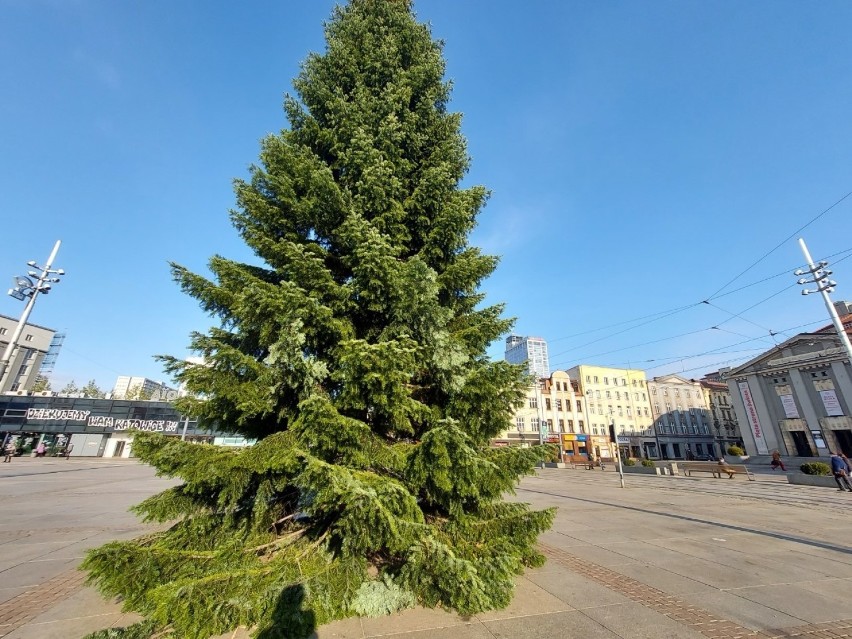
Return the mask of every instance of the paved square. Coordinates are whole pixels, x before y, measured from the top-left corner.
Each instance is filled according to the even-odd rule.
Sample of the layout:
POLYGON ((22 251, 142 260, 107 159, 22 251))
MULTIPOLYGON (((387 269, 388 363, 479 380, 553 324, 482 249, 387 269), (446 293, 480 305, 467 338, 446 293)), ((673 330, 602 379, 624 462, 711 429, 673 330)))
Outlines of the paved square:
MULTIPOLYGON (((787 485, 782 475, 758 474, 757 481, 627 475, 627 489, 619 489, 616 473, 547 468, 521 482, 516 498, 540 507, 558 506, 555 527, 540 539, 548 564, 517 579, 517 597, 507 609, 466 618, 440 611, 417 609, 380 619, 347 619, 317 629, 316 638, 361 639, 393 636, 410 639, 525 637, 547 639, 581 635, 584 639, 623 638, 852 637, 852 495, 824 488, 787 485)), ((54 460, 18 459, 0 469, 0 637, 11 639, 76 639, 93 630, 129 624, 133 618, 82 585, 84 575, 75 569, 86 550, 112 539, 135 537, 147 529, 126 508, 173 483, 134 461, 90 459, 54 460)), ((248 637, 242 629, 229 637, 248 637)))

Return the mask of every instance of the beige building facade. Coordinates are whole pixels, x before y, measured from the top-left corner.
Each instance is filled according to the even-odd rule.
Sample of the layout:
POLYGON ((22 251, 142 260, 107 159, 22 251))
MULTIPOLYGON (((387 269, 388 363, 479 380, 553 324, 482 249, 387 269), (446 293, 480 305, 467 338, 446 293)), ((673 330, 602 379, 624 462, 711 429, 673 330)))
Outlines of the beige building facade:
POLYGON ((648 381, 648 388, 658 444, 660 459, 711 459, 719 456, 714 446, 714 438, 710 430, 711 419, 709 407, 704 390, 700 382, 675 375, 664 375, 648 381))
POLYGON ((569 376, 577 381, 579 393, 585 398, 590 435, 594 438, 608 438, 608 425, 614 423, 619 448, 623 456, 656 458, 658 450, 653 427, 654 422, 650 406, 645 372, 638 369, 618 368, 581 364, 568 370, 569 376))

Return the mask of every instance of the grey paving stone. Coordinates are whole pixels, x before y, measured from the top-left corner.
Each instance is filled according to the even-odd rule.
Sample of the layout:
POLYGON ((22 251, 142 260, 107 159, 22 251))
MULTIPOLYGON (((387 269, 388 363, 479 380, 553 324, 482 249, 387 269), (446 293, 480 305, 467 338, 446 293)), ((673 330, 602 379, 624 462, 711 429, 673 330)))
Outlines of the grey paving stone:
POLYGON ((580 611, 573 611, 485 622, 484 625, 495 639, 563 639, 567 637, 581 637, 585 639, 619 639, 619 635, 608 629, 603 625, 580 611))
POLYGON ((581 609, 589 607, 628 603, 629 599, 597 583, 554 562, 549 562, 545 566, 527 574, 528 579, 549 593, 575 609, 581 609))
POLYGON ((629 602, 625 604, 584 609, 582 613, 620 637, 628 637, 632 639, 707 639, 702 634, 681 624, 638 603, 629 602))
POLYGON ((743 598, 777 610, 781 610, 788 614, 811 623, 819 623, 852 617, 852 597, 849 592, 839 591, 831 595, 824 593, 817 593, 795 584, 779 585, 743 589, 734 593, 743 598))
POLYGON ((573 610, 573 608, 557 597, 551 594, 530 580, 530 575, 537 573, 542 569, 536 569, 527 572, 525 577, 518 578, 514 598, 507 608, 500 610, 484 612, 475 616, 478 620, 485 621, 540 614, 573 610))
POLYGON ((612 568, 620 573, 664 592, 673 594, 717 592, 716 588, 687 576, 676 574, 662 567, 646 564, 627 564, 612 568))
POLYGON ((361 622, 366 638, 383 634, 391 634, 397 632, 410 632, 420 630, 447 628, 466 625, 476 621, 468 618, 464 618, 455 613, 448 612, 438 609, 431 609, 415 608, 384 617, 376 618, 362 618, 361 622))
POLYGON ((740 596, 740 591, 718 591, 699 593, 683 593, 680 598, 719 616, 719 618, 727 619, 747 628, 764 629, 784 628, 804 624, 804 620, 780 610, 766 606, 740 596))

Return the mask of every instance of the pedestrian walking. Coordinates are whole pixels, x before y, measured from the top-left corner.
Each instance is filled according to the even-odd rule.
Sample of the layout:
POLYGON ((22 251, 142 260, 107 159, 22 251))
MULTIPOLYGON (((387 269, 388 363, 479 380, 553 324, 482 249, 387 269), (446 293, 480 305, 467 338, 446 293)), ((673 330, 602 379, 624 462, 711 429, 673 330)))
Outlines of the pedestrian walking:
POLYGON ((779 450, 772 451, 772 456, 771 467, 773 471, 777 468, 780 467, 782 471, 786 471, 786 467, 784 466, 779 450))
POLYGON ((73 444, 69 442, 64 451, 64 455, 67 461, 69 459, 74 446, 73 444))
POLYGON ((46 452, 46 448, 44 443, 42 440, 37 446, 35 451, 36 455, 36 457, 44 457, 46 452))
POLYGON ((847 490, 852 492, 852 484, 849 477, 850 468, 841 456, 837 453, 833 452, 830 459, 831 463, 831 469, 838 487, 839 491, 847 490))
POLYGON ((16 451, 16 446, 13 441, 9 440, 4 448, 4 463, 10 463, 11 459, 14 455, 16 451))

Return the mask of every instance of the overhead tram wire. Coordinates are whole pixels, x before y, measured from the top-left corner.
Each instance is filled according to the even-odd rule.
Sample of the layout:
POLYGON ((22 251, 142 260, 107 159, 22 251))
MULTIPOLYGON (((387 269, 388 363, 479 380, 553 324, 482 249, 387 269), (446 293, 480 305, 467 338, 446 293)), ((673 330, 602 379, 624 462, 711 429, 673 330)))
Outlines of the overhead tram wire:
MULTIPOLYGON (((704 300, 697 302, 649 314, 635 318, 605 325, 595 328, 548 340, 550 344, 617 327, 651 318, 649 322, 641 323, 622 332, 648 324, 700 305, 704 304, 704 300)), ((733 290, 714 296, 714 298, 724 297, 779 277, 786 276, 796 268, 806 268, 806 265, 795 267, 750 283, 733 290)), ((852 247, 850 247, 826 256, 820 259, 827 259, 845 253, 850 254, 834 262, 834 265, 852 256, 852 247)), ((557 356, 570 351, 564 351, 554 355, 557 356)), ((568 350, 576 348, 581 348, 585 345, 581 345, 568 350)))
MULTIPOLYGON (((604 352, 581 358, 582 359, 589 359, 595 357, 599 357, 652 344, 679 338, 709 330, 717 329, 721 325, 731 320, 724 320, 716 325, 670 336, 604 352)), ((700 303, 712 306, 735 317, 739 317, 744 320, 768 332, 770 338, 776 343, 774 339, 775 334, 784 333, 784 331, 774 331, 744 318, 740 317, 741 314, 757 306, 782 293, 796 284, 792 284, 783 288, 770 296, 750 306, 739 314, 733 313, 722 308, 708 301, 704 301, 700 303)), ((595 343, 602 341, 607 338, 601 338, 574 348, 559 352, 551 356, 554 358, 595 343)), ((766 335, 753 338, 749 340, 765 339, 766 335)), ((613 335, 620 334, 632 329, 626 329, 613 335)))
MULTIPOLYGON (((713 330, 714 326, 706 329, 702 329, 655 340, 622 348, 583 357, 582 359, 589 359, 648 345, 710 330, 713 330)), ((759 336, 757 337, 750 337, 744 340, 734 343, 722 346, 693 355, 674 358, 674 362, 680 359, 689 359, 722 352, 726 349, 749 343, 766 338, 766 336, 759 336)), ((824 320, 817 320, 780 330, 778 333, 783 334, 801 328, 824 323, 824 320)), ((553 368, 558 369, 563 362, 553 363, 553 368)), ((643 360, 646 361, 654 361, 652 360, 643 360)))
MULTIPOLYGON (((550 344, 581 336, 599 332, 607 329, 634 323, 647 319, 649 320, 615 333, 611 334, 599 339, 579 345, 553 355, 555 358, 569 352, 604 340, 654 322, 671 316, 681 312, 709 302, 709 299, 654 313, 619 322, 608 324, 570 335, 548 340, 550 344)), ((798 267, 793 267, 780 272, 734 289, 720 295, 715 296, 716 298, 725 297, 746 289, 779 277, 787 276, 798 267)), ((835 252, 820 259, 827 259, 836 255, 847 253, 845 257, 834 261, 834 265, 852 257, 852 247, 835 252)), ((791 288, 795 285, 791 285, 777 292, 744 310, 743 313, 784 292, 787 288, 791 288)), ((727 322, 731 320, 724 320, 722 323, 727 322)), ((719 308, 725 312, 729 312, 719 308)))
MULTIPOLYGON (((733 352, 723 350, 733 347, 752 342, 764 337, 760 337, 747 339, 742 341, 691 355, 661 359, 671 359, 671 362, 664 363, 659 366, 652 367, 647 370, 651 370, 675 361, 694 359, 700 357, 727 352, 733 352)), ((807 327, 816 324, 824 324, 825 320, 818 320, 787 328, 782 332, 785 332, 807 327)), ((756 350, 765 350, 763 349, 753 349, 756 350)))
POLYGON ((843 202, 852 195, 852 191, 851 190, 833 204, 818 214, 779 243, 773 248, 759 258, 749 266, 707 298, 707 300, 711 300, 715 298, 731 284, 737 280, 790 240, 794 238, 804 230, 837 206, 843 202))

